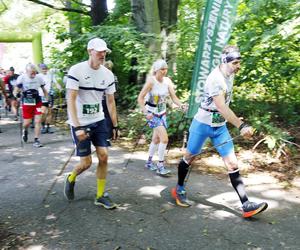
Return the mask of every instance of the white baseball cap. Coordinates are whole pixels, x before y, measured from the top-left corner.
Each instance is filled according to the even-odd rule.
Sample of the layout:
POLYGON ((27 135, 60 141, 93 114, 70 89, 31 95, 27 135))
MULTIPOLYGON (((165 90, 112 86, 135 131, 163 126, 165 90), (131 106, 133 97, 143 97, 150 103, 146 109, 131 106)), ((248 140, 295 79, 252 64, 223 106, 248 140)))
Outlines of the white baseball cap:
POLYGON ((92 39, 88 42, 87 49, 93 49, 97 51, 105 51, 109 53, 111 52, 111 51, 107 46, 106 42, 102 39, 98 38, 94 38, 92 39))

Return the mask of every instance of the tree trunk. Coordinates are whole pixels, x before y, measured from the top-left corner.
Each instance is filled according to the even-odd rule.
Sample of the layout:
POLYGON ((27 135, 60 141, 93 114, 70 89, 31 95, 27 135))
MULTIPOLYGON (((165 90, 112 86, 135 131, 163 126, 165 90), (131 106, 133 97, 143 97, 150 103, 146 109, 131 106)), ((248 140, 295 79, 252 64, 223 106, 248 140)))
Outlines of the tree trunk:
POLYGON ((142 32, 143 33, 147 33, 146 26, 146 20, 145 11, 144 0, 131 0, 132 19, 132 20, 138 31, 142 32))
MULTIPOLYGON (((81 19, 81 15, 77 13, 67 12, 67 16, 69 21, 69 32, 71 35, 71 37, 73 37, 77 35, 82 33, 81 19)), ((74 7, 71 1, 72 0, 66 0, 65 3, 66 8, 70 8, 74 7)))
POLYGON ((176 71, 176 36, 172 31, 176 25, 177 23, 177 14, 178 10, 179 0, 158 0, 159 13, 160 17, 162 30, 161 35, 163 41, 162 44, 162 57, 168 61, 169 68, 171 73, 176 71))
POLYGON ((107 2, 107 0, 91 0, 91 11, 92 25, 95 26, 99 25, 104 22, 105 18, 106 19, 108 15, 107 2))
POLYGON ((179 2, 179 0, 158 0, 159 16, 160 16, 161 24, 162 28, 165 28, 168 34, 175 25, 176 25, 177 21, 177 14, 179 2))
POLYGON ((160 42, 157 38, 160 34, 161 29, 160 26, 160 20, 159 15, 158 4, 157 0, 131 0, 131 4, 133 16, 133 21, 139 31, 146 33, 152 34, 158 36, 149 38, 148 43, 148 47, 150 51, 160 56, 161 46, 160 42))

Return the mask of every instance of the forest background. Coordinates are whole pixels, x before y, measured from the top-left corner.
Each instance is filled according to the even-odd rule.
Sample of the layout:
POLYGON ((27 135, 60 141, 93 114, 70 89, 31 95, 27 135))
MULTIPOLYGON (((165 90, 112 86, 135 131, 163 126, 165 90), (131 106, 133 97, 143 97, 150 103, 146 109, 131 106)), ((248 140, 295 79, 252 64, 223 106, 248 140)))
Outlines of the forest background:
MULTIPOLYGON (((175 84, 177 94, 182 100, 187 102, 191 82, 205 1, 197 0, 114 0, 114 9, 108 9, 108 0, 83 1, 79 0, 52 1, 26 0, 19 1, 0 0, 0 16, 1 30, 11 32, 43 32, 44 61, 57 70, 62 88, 56 92, 60 104, 64 99, 63 76, 71 65, 87 59, 86 46, 88 40, 94 37, 102 37, 113 52, 106 57, 114 63, 113 71, 118 79, 118 92, 116 96, 122 134, 130 139, 139 137, 142 131, 149 137, 151 130, 144 130, 143 116, 137 105, 137 96, 143 85, 147 74, 153 61, 158 58, 165 58, 169 64, 169 75, 175 84), (8 23, 5 18, 13 13, 13 17, 8 23), (18 5, 21 12, 14 11, 18 5)), ((300 52, 299 48, 300 38, 300 3, 296 0, 240 0, 236 19, 229 44, 239 45, 242 56, 242 68, 235 80, 234 97, 231 107, 240 116, 244 117, 257 131, 253 148, 262 150, 283 162, 299 159, 300 127, 300 52)), ((172 145, 181 144, 183 136, 191 121, 174 108, 169 115, 170 126, 168 130, 172 145)), ((293 167, 293 174, 299 174, 299 167, 293 167)), ((233 134, 238 133, 236 129, 232 128, 233 134)))

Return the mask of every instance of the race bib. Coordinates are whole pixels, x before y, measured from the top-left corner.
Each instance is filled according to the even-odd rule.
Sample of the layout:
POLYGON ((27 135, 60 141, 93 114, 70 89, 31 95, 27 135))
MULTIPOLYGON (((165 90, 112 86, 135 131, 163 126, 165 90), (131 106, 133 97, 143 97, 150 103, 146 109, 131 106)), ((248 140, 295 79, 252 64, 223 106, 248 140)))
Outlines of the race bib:
POLYGON ((83 104, 83 115, 86 116, 95 116, 98 112, 99 114, 100 108, 100 104, 98 103, 96 104, 83 104))
POLYGON ((212 117, 212 124, 216 124, 225 122, 225 119, 224 118, 221 114, 214 112, 211 113, 212 117))
POLYGON ((24 100, 23 101, 24 105, 28 105, 32 106, 36 105, 36 99, 34 98, 24 97, 24 100))
POLYGON ((166 103, 159 103, 161 104, 157 104, 157 112, 159 113, 166 110, 166 103))

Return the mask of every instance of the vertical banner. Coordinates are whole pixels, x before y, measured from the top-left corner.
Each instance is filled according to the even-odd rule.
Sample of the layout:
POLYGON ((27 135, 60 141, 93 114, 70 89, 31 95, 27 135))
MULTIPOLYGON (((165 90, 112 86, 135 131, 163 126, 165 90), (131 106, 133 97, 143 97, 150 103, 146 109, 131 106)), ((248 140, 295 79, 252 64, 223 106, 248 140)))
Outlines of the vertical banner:
POLYGON ((220 63, 221 53, 224 47, 227 43, 230 37, 231 28, 235 17, 239 0, 207 0, 198 43, 198 49, 197 49, 195 66, 190 87, 190 91, 189 108, 187 116, 188 118, 192 118, 197 112, 202 97, 204 84, 209 73, 220 63))

